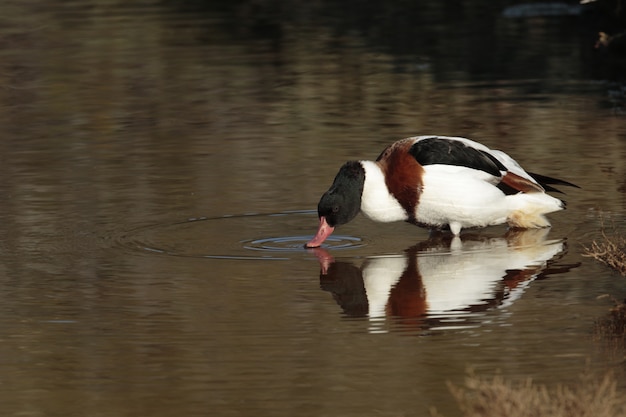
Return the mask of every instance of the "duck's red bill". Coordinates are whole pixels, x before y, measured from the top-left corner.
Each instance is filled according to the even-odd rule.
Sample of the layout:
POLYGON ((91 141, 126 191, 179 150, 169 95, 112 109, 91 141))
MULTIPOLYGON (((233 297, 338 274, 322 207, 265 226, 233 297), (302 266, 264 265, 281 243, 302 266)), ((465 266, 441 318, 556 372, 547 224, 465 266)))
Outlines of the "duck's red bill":
POLYGON ((309 248, 319 247, 327 238, 329 236, 333 233, 335 227, 331 227, 327 222, 323 215, 320 219, 318 230, 316 234, 311 241, 307 242, 305 246, 309 248))

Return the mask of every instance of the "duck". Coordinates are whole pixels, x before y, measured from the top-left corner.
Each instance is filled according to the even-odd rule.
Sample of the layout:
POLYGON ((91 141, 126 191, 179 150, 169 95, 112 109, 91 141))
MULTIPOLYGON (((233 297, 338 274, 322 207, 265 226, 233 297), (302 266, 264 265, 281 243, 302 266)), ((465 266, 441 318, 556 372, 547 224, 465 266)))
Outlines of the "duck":
POLYGON ((322 195, 317 208, 319 223, 317 233, 304 246, 308 248, 320 247, 336 228, 351 221, 360 213, 374 221, 383 223, 403 221, 435 231, 449 230, 453 236, 459 236, 462 229, 505 224, 514 229, 548 228, 551 224, 544 215, 565 209, 565 202, 546 193, 561 192, 552 185, 579 187, 572 183, 551 177, 526 172, 517 161, 501 150, 494 150, 478 142, 461 137, 424 135, 401 139, 387 146, 375 161, 363 160, 348 161, 339 169, 330 188, 322 195))

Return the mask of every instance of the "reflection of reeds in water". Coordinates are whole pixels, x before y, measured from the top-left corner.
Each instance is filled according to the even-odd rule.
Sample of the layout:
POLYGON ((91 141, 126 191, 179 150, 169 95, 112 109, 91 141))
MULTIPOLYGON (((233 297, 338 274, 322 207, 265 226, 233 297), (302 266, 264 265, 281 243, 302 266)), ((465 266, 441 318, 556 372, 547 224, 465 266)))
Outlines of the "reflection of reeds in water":
POLYGON ((614 307, 610 309, 609 313, 601 318, 595 321, 593 331, 595 339, 604 343, 608 349, 608 355, 618 359, 622 358, 626 359, 624 348, 626 348, 626 304, 620 303, 616 301, 614 307))
MULTIPOLYGON (((500 376, 496 376, 492 378, 482 378, 471 373, 467 376, 464 387, 450 384, 450 389, 458 404, 464 417, 524 417, 539 416, 562 417, 609 417, 622 416, 626 411, 626 401, 618 390, 615 377, 609 374, 599 378, 588 374, 581 375, 578 381, 570 385, 561 385, 551 388, 541 384, 534 383, 529 379, 515 383, 500 376)), ((431 415, 438 416, 434 410, 431 415)))

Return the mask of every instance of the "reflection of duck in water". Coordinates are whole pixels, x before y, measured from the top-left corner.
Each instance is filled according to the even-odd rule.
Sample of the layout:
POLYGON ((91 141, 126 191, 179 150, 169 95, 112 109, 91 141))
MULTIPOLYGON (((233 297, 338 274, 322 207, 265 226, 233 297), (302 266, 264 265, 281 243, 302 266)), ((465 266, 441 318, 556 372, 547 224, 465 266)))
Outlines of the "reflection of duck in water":
POLYGON ((544 215, 564 208, 564 202, 549 195, 545 191, 557 191, 548 184, 574 185, 564 181, 526 172, 518 163, 505 153, 464 138, 436 136, 420 136, 403 139, 387 147, 375 161, 350 161, 342 166, 329 190, 323 195, 318 205, 319 228, 315 237, 307 243, 306 247, 319 247, 338 225, 348 223, 361 211, 372 220, 383 222, 404 221, 434 229, 448 228, 457 236, 462 228, 477 227, 506 223, 517 228, 539 228, 551 225, 544 215))
POLYGON ((548 261, 565 250, 562 241, 546 241, 547 229, 534 229, 525 231, 509 231, 504 238, 465 236, 461 239, 443 234, 411 247, 400 256, 385 256, 368 258, 359 268, 350 262, 335 261, 325 249, 314 249, 321 265, 320 281, 322 289, 331 293, 347 315, 368 317, 375 322, 386 316, 400 318, 401 322, 427 327, 434 325, 442 325, 444 320, 470 318, 471 314, 514 301, 521 294, 528 283, 540 275, 559 272, 558 268, 548 268, 548 261))

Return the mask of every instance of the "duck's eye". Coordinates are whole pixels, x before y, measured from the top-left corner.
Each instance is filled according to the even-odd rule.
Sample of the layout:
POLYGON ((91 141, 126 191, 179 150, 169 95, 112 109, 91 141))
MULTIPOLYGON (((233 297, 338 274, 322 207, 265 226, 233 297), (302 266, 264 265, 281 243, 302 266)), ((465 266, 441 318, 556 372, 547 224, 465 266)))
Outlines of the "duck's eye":
POLYGON ((332 207, 332 211, 333 213, 337 213, 339 210, 339 206, 336 205, 332 207))

